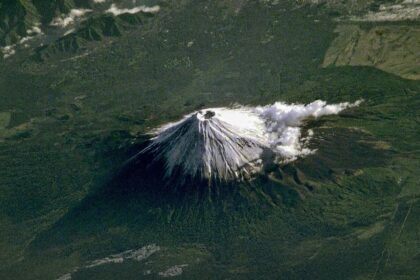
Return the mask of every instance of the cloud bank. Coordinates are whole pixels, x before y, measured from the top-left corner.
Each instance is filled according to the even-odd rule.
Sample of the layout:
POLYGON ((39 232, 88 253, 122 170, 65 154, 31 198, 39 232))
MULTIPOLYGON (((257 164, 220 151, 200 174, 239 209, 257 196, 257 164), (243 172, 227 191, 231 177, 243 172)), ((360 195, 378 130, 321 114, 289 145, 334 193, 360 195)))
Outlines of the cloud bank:
MULTIPOLYGON (((351 103, 347 102, 329 105, 324 101, 318 100, 306 105, 300 104, 288 104, 281 102, 277 102, 271 105, 257 107, 250 110, 256 111, 265 124, 265 128, 262 134, 266 135, 269 146, 282 158, 281 161, 288 161, 295 160, 297 157, 306 155, 314 152, 307 148, 307 138, 303 139, 301 135, 301 127, 302 121, 310 117, 317 118, 326 115, 334 115, 339 113, 345 109, 360 105, 361 100, 351 103)), ((309 134, 314 133, 309 131, 309 134)))

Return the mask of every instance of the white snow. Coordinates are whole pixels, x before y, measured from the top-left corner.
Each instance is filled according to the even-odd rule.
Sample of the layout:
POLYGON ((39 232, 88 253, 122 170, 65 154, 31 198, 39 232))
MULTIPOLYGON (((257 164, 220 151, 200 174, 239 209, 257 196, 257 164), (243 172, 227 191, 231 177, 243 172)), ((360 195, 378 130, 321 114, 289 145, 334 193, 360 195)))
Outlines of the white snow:
POLYGON ((313 153, 307 146, 314 133, 312 130, 308 131, 306 137, 302 137, 302 121, 310 117, 316 118, 326 115, 334 115, 347 108, 358 106, 362 101, 351 103, 328 104, 324 101, 318 100, 308 104, 288 104, 281 102, 277 102, 271 105, 254 107, 243 106, 234 108, 212 108, 190 113, 178 122, 167 124, 153 131, 154 136, 150 145, 136 156, 152 151, 156 160, 162 160, 165 165, 165 176, 169 177, 179 170, 184 177, 214 178, 223 180, 234 179, 240 179, 246 173, 254 173, 261 162, 263 153, 268 150, 275 154, 278 162, 288 162, 304 156, 313 153))

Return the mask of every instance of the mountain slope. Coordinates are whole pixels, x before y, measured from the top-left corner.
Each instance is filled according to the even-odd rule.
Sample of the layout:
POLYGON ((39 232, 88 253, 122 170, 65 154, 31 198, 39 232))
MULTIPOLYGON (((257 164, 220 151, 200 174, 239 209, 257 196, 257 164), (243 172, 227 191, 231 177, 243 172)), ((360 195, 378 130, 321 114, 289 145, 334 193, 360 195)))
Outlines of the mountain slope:
POLYGON ((117 37, 122 35, 124 31, 126 31, 133 27, 141 25, 146 22, 149 18, 153 17, 153 14, 140 12, 135 14, 123 14, 116 16, 109 14, 103 14, 92 17, 81 23, 81 24, 77 29, 49 44, 36 49, 36 53, 35 57, 41 61, 48 58, 59 55, 63 55, 75 53, 86 48, 87 44, 90 42, 100 41, 107 37, 117 37))
POLYGON ((41 18, 36 8, 30 0, 4 0, 0 5, 0 45, 8 45, 13 44, 19 41, 21 37, 24 37, 28 35, 28 30, 38 23, 41 18))
POLYGON ((69 13, 71 9, 75 8, 76 6, 73 0, 53 0, 49 1, 41 0, 31 0, 33 1, 33 5, 36 7, 37 11, 41 17, 41 20, 43 24, 47 24, 51 22, 53 18, 60 15, 61 14, 65 14, 69 13))

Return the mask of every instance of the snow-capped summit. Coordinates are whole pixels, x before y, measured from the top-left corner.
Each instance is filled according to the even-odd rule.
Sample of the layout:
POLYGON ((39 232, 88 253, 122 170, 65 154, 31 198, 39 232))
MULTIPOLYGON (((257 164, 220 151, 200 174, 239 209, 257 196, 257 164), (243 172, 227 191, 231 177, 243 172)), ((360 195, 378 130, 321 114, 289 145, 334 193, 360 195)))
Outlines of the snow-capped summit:
POLYGON ((353 103, 343 103, 327 105, 325 101, 318 100, 306 105, 277 102, 272 105, 253 107, 219 108, 206 109, 194 112, 185 116, 180 121, 167 124, 153 131, 154 136, 149 145, 133 158, 137 160, 146 154, 151 163, 160 163, 165 177, 175 179, 179 182, 183 182, 186 178, 213 181, 219 181, 242 180, 252 174, 259 172, 266 159, 270 158, 278 163, 291 161, 314 152, 307 147, 308 142, 313 135, 313 131, 307 131, 306 137, 302 137, 301 121, 309 117, 317 118, 323 115, 337 114, 344 109, 358 105, 361 101, 353 103))
POLYGON ((165 176, 172 176, 176 170, 182 175, 197 178, 218 179, 225 180, 241 178, 244 174, 253 171, 264 149, 268 149, 264 121, 255 113, 248 109, 237 109, 215 108, 192 113, 184 117, 181 121, 164 126, 156 131, 156 136, 152 139, 152 143, 143 152, 152 152, 156 158, 165 161, 165 176))

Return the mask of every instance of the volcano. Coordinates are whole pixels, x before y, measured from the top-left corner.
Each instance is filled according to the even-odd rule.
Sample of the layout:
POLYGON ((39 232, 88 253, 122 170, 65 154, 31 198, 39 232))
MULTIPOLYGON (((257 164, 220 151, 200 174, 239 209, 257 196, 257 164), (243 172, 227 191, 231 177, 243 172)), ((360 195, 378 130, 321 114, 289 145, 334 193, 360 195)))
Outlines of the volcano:
POLYGON ((197 111, 185 116, 179 121, 167 124, 152 131, 153 136, 148 145, 130 160, 149 162, 148 166, 157 165, 164 170, 163 175, 166 179, 176 179, 179 183, 191 179, 206 180, 210 182, 221 182, 241 180, 247 179, 260 172, 265 164, 289 162, 315 152, 307 147, 309 141, 314 131, 308 130, 302 133, 302 121, 308 117, 317 118, 324 115, 337 114, 347 108, 359 105, 361 100, 351 104, 347 102, 329 105, 324 101, 318 100, 307 105, 299 104, 288 104, 281 102, 277 102, 271 105, 254 107, 240 106, 232 108, 213 108, 197 111))
POLYGON ((153 138, 151 143, 142 153, 152 152, 157 159, 163 159, 166 177, 172 177, 178 170, 181 176, 187 176, 193 178, 200 178, 224 180, 240 179, 256 171, 261 164, 261 156, 263 152, 270 150, 263 120, 256 113, 244 108, 233 110, 225 108, 215 108, 195 112, 184 117, 181 121, 164 126, 155 132, 157 136, 153 138))

